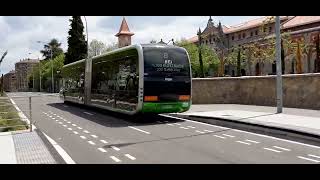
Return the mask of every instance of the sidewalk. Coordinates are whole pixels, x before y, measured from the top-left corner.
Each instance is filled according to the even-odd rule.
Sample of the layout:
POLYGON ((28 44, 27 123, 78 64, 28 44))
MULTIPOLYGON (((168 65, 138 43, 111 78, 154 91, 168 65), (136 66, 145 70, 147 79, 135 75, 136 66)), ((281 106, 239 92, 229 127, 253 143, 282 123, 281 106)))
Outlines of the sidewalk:
POLYGON ((0 164, 65 164, 64 160, 58 155, 54 148, 39 130, 36 129, 32 132, 27 131, 11 132, 0 133, 0 164))
POLYGON ((318 136, 320 136, 320 111, 315 110, 311 110, 291 108, 284 108, 282 114, 276 114, 276 107, 257 106, 249 105, 225 104, 212 104, 208 105, 192 105, 190 110, 188 112, 177 114, 180 117, 196 117, 205 118, 220 119, 228 121, 240 122, 270 127, 300 132, 318 136))

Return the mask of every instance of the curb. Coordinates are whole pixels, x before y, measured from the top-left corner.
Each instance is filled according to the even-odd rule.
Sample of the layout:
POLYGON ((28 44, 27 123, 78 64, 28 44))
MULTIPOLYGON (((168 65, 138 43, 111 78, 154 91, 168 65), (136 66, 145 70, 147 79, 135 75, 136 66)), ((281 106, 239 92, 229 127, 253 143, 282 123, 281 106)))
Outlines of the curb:
POLYGON ((235 120, 231 120, 226 118, 207 117, 192 115, 191 115, 170 114, 171 116, 176 117, 183 118, 195 121, 207 123, 209 124, 221 126, 229 128, 242 130, 251 132, 256 133, 273 136, 289 140, 296 141, 303 143, 306 143, 318 146, 320 146, 320 135, 310 133, 302 131, 272 126, 269 126, 260 124, 256 124, 248 122, 244 122, 235 120))
MULTIPOLYGON (((64 161, 63 164, 76 164, 64 149, 59 145, 51 138, 43 132, 40 130, 34 125, 32 125, 32 130, 35 131, 47 146, 48 149, 50 153, 58 163, 62 163, 62 161, 64 161), (55 150, 54 154, 53 152, 53 147, 55 150), (57 156, 59 155, 60 157, 57 156)), ((11 99, 8 95, 8 97, 15 108, 18 112, 18 114, 21 119, 29 124, 30 124, 30 121, 25 115, 19 108, 16 104, 13 99, 11 99)), ((12 133, 14 132, 10 132, 8 133, 12 133)))

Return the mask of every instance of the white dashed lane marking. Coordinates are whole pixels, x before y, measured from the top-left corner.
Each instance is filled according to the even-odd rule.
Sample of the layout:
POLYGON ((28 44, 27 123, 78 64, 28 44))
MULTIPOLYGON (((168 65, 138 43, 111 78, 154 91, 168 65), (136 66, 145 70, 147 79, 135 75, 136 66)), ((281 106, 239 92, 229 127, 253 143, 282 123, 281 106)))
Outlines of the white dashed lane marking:
POLYGON ((232 138, 236 137, 228 134, 227 134, 222 134, 222 135, 232 138))
POLYGON ((132 160, 133 160, 137 159, 129 154, 125 154, 125 156, 132 160))
POLYGON ((245 141, 257 144, 261 143, 260 142, 252 140, 246 139, 245 141))
POLYGON ((194 131, 201 134, 202 134, 206 133, 198 130, 194 131))
POLYGON ((110 156, 110 158, 116 162, 120 162, 122 161, 114 156, 110 156))
POLYGON ((67 125, 62 125, 65 127, 67 127, 67 125))
POLYGON ((317 163, 320 163, 320 161, 318 160, 313 159, 304 157, 302 156, 297 156, 298 158, 309 161, 317 163))
POLYGON ((100 140, 102 143, 107 144, 108 142, 104 140, 100 140))
POLYGON ((59 122, 59 124, 64 124, 61 122, 59 122))
POLYGON ((208 130, 204 130, 202 131, 212 133, 214 131, 208 130))
POLYGON ((169 126, 175 126, 172 124, 166 124, 169 126))
POLYGON ((76 127, 81 130, 83 128, 80 127, 76 127))
POLYGON ((78 126, 76 124, 72 124, 72 126, 78 126))
POLYGON ((91 133, 89 131, 85 130, 82 132, 89 134, 87 133, 91 133))
POLYGON ((114 146, 111 146, 111 148, 117 151, 120 151, 120 149, 114 146))
POLYGON ((275 148, 286 151, 292 151, 289 149, 277 146, 272 146, 275 148))
POLYGON ((72 122, 68 121, 67 123, 70 124, 72 122))
POLYGON ((76 131, 73 131, 74 134, 80 134, 76 131))
POLYGON ((251 145, 251 144, 246 142, 240 141, 235 141, 242 144, 251 145))
POLYGON ((107 152, 106 150, 102 148, 98 148, 98 150, 104 153, 107 152))
POLYGON ((281 151, 269 148, 263 148, 263 149, 274 152, 281 153, 281 151))
POLYGON ((189 128, 195 129, 194 128, 196 127, 190 126, 186 126, 189 128))
POLYGON ((80 136, 80 138, 85 139, 87 138, 84 136, 80 136))
POLYGON ((72 128, 68 128, 68 130, 72 131, 72 128))
POLYGON ((99 137, 95 135, 91 135, 92 137, 97 138, 99 137))
POLYGON ((173 124, 180 126, 182 124, 176 123, 173 124))
POLYGON ((91 141, 88 141, 89 144, 94 145, 95 145, 95 143, 91 141))
POLYGON ((179 127, 182 129, 186 129, 186 130, 190 128, 183 127, 179 127))
POLYGON ((308 154, 308 156, 318 158, 320 159, 320 156, 312 155, 313 154, 308 154))
POLYGON ((225 137, 217 135, 212 135, 218 138, 225 139, 225 137))
POLYGON ((145 131, 138 128, 132 127, 133 126, 128 126, 129 128, 142 132, 146 134, 152 134, 149 132, 145 131))

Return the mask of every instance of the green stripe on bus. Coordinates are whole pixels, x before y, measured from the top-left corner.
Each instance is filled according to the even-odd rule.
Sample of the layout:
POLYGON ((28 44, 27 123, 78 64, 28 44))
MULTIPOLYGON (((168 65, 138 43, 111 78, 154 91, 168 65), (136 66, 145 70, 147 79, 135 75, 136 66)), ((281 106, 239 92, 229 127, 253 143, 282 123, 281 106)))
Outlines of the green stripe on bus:
POLYGON ((189 110, 191 102, 156 102, 158 103, 152 102, 144 102, 143 105, 142 112, 145 113, 173 113, 184 112, 188 110, 189 110))

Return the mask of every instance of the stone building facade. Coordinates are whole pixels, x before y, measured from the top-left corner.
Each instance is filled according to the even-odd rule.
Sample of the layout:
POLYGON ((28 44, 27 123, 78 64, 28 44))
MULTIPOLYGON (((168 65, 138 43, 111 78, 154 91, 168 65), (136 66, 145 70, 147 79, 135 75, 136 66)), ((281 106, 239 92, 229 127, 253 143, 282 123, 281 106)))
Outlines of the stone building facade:
MULTIPOLYGON (((216 26, 210 16, 206 27, 202 32, 199 28, 197 36, 189 39, 189 42, 197 44, 207 45, 216 51, 219 57, 222 57, 229 53, 233 47, 240 47, 255 42, 261 42, 262 39, 275 37, 275 24, 274 20, 269 20, 271 17, 264 17, 252 20, 230 27, 223 25, 219 22, 216 26)), ((305 44, 315 44, 315 40, 320 31, 320 16, 281 16, 280 19, 282 32, 287 32, 294 39, 303 40, 305 44)), ((275 74, 276 68, 275 61, 271 59, 271 60, 262 64, 260 63, 246 63, 247 65, 241 71, 241 75, 266 75, 275 74)), ((303 52, 302 57, 302 65, 303 73, 312 73, 315 69, 314 63, 316 58, 316 54, 314 50, 310 50, 310 52, 303 52)), ((295 56, 293 54, 286 54, 285 59, 285 74, 296 73, 296 63, 295 56)), ((236 66, 232 65, 226 64, 224 68, 224 74, 232 76, 236 75, 236 66)), ((246 59, 242 59, 242 62, 246 62, 246 59)))
POLYGON ((23 59, 25 60, 21 60, 15 64, 15 70, 17 82, 16 83, 17 87, 17 91, 29 91, 29 81, 28 79, 32 72, 34 67, 39 65, 39 60, 35 59, 23 59))
POLYGON ((16 90, 16 78, 15 71, 13 70, 3 76, 4 80, 3 78, 4 83, 3 81, 4 85, 4 91, 9 92, 15 92, 16 90))

